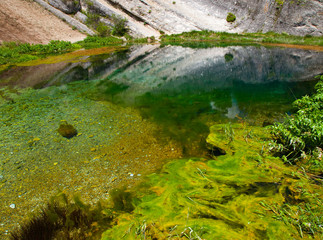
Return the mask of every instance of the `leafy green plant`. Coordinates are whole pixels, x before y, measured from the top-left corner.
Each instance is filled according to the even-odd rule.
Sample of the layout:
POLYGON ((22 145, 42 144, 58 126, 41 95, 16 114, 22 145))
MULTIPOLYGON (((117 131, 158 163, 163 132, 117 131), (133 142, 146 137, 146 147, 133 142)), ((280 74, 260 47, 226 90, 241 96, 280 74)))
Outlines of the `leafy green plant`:
POLYGON ((186 32, 179 34, 165 35, 161 36, 161 42, 165 44, 170 43, 178 42, 184 44, 188 42, 199 41, 203 40, 204 41, 231 42, 235 42, 241 44, 267 43, 280 43, 289 44, 308 45, 312 45, 323 46, 323 39, 320 35, 319 37, 314 36, 308 37, 310 36, 295 36, 284 33, 281 34, 273 32, 268 32, 264 33, 260 32, 254 33, 244 33, 240 34, 236 33, 218 32, 205 30, 201 31, 196 31, 186 32))
POLYGON ((279 6, 283 6, 283 5, 285 1, 286 0, 275 0, 275 1, 279 6))
POLYGON ((86 24, 91 26, 95 28, 97 28, 100 22, 100 15, 93 13, 88 13, 87 15, 86 24))
POLYGON ((101 37, 105 37, 109 35, 110 35, 110 31, 111 31, 110 27, 109 27, 103 23, 101 22, 100 22, 97 27, 96 29, 98 33, 99 36, 101 37))
POLYGON ((45 45, 41 44, 19 43, 14 42, 4 43, 0 46, 0 64, 16 63, 29 61, 41 58, 51 54, 63 53, 71 51, 80 48, 80 46, 67 41, 63 41, 53 40, 49 44, 45 45))
POLYGON ((320 76, 321 81, 316 86, 317 93, 310 97, 306 96, 294 102, 294 106, 298 111, 292 116, 287 116, 284 122, 275 124, 271 130, 273 141, 271 144, 271 150, 282 156, 285 161, 294 164, 298 162, 305 163, 309 168, 313 168, 322 171, 323 127, 323 81, 323 76, 320 76))
POLYGON ((124 18, 119 17, 113 14, 112 19, 114 25, 112 29, 112 34, 116 36, 121 36, 125 35, 128 31, 128 28, 126 24, 127 22, 128 21, 124 18))
POLYGON ((119 44, 123 43, 122 39, 110 36, 110 37, 89 36, 88 36, 87 38, 86 38, 82 41, 78 42, 78 44, 84 48, 88 49, 91 48, 97 48, 106 46, 119 44))
POLYGON ((280 205, 276 203, 269 204, 265 202, 260 202, 260 204, 265 209, 273 214, 273 218, 277 220, 282 221, 287 225, 292 225, 298 232, 301 238, 306 234, 323 238, 323 229, 322 227, 323 223, 322 206, 322 202, 319 198, 315 197, 315 199, 309 203, 302 203, 295 205, 291 205, 287 203, 280 205))
POLYGON ((234 22, 236 19, 236 17, 233 13, 229 12, 226 19, 228 23, 229 22, 234 22))

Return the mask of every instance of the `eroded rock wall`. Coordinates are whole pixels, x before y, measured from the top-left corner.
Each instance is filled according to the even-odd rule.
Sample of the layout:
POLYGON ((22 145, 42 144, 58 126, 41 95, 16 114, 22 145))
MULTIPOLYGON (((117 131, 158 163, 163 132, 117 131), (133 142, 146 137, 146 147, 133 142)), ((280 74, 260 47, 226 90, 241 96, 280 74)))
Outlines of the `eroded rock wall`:
POLYGON ((215 1, 211 0, 126 0, 101 0, 112 6, 119 8, 131 18, 135 18, 157 30, 167 33, 180 33, 185 31, 200 30, 207 29, 217 31, 240 32, 254 32, 261 31, 265 32, 269 31, 284 32, 295 35, 305 35, 307 34, 319 36, 323 34, 323 5, 321 0, 287 0, 283 1, 269 0, 219 0, 215 1), (226 16, 230 12, 234 13, 237 17, 235 22, 229 24, 226 20, 226 16))

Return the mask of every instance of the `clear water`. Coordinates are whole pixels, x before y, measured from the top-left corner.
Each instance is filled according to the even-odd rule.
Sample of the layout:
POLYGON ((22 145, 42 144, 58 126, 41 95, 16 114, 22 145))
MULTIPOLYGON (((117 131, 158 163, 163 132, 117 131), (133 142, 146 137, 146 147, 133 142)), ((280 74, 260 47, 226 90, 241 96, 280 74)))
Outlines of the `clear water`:
POLYGON ((216 48, 212 47, 195 48, 172 46, 145 45, 147 46, 133 46, 128 49, 105 54, 86 56, 77 59, 49 64, 41 64, 30 66, 12 67, 0 74, 0 159, 1 165, 0 180, 1 186, 0 195, 4 203, 1 208, 2 232, 17 225, 9 217, 20 220, 24 213, 24 207, 33 208, 59 189, 68 192, 81 192, 89 196, 87 200, 103 197, 110 187, 136 180, 134 176, 144 175, 143 164, 148 171, 153 171, 163 163, 162 159, 204 155, 205 139, 209 132, 209 127, 216 122, 239 121, 246 121, 251 124, 260 125, 281 119, 285 113, 292 114, 291 103, 296 99, 313 91, 313 87, 316 82, 313 77, 322 72, 323 56, 322 52, 294 49, 257 47, 252 46, 216 48), (65 120, 78 130, 79 135, 67 140, 58 134, 57 129, 61 120, 65 120), (14 210, 8 206, 13 203, 17 206, 14 210))

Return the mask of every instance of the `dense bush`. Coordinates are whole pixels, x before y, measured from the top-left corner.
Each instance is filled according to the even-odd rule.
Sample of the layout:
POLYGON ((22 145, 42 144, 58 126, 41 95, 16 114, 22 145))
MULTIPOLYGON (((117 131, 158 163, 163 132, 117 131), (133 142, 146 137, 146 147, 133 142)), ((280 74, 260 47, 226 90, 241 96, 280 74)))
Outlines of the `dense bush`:
POLYGON ((123 40, 115 37, 105 37, 91 36, 86 37, 83 41, 77 43, 81 46, 88 49, 88 48, 92 48, 101 47, 109 45, 119 44, 123 43, 123 40))
POLYGON ((126 25, 127 21, 126 19, 119 17, 115 16, 112 16, 112 21, 114 25, 112 29, 112 35, 119 36, 123 36, 127 33, 128 29, 126 25))
POLYGON ((10 63, 16 63, 28 61, 37 59, 41 56, 45 56, 51 54, 61 53, 71 51, 75 49, 79 48, 79 46, 70 42, 64 41, 52 40, 49 44, 45 45, 41 44, 17 43, 13 42, 7 42, 3 43, 0 47, 0 65, 10 63))
POLYGON ((17 49, 18 53, 27 53, 40 54, 44 54, 59 53, 68 51, 73 49, 74 48, 72 43, 67 41, 63 41, 53 40, 48 44, 47 45, 39 44, 32 44, 26 43, 18 45, 17 49))
POLYGON ((226 19, 228 23, 229 22, 234 22, 236 19, 236 17, 233 13, 229 12, 226 19))
POLYGON ((86 24, 92 26, 93 28, 97 28, 98 24, 99 26, 100 20, 100 15, 91 13, 88 13, 87 15, 86 24))
POLYGON ((271 146, 271 149, 282 156, 285 161, 294 164, 298 162, 305 163, 309 168, 313 168, 321 172, 323 170, 322 165, 323 131, 323 74, 321 80, 316 86, 317 93, 310 97, 306 96, 294 102, 294 106, 297 111, 293 116, 288 116, 283 123, 278 123, 273 126, 271 130, 274 141, 271 146))
POLYGON ((101 22, 100 22, 97 27, 96 29, 98 33, 99 36, 102 37, 106 37, 110 35, 110 31, 111 31, 110 27, 109 27, 103 23, 101 22))

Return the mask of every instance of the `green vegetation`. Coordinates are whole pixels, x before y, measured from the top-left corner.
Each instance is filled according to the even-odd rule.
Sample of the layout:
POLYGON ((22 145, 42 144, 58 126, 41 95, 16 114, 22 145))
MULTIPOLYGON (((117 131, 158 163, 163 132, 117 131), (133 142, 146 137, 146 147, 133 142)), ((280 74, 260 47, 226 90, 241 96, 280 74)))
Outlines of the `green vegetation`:
MULTIPOLYGON (((99 36, 89 36, 83 41, 78 42, 74 44, 64 41, 51 41, 48 45, 38 44, 8 42, 4 42, 0 47, 0 65, 21 63, 41 58, 53 54, 60 54, 82 48, 95 48, 112 45, 120 44, 124 41, 116 37, 110 36, 111 34, 118 36, 126 36, 127 41, 130 43, 147 43, 149 38, 134 39, 127 34, 126 20, 115 17, 114 20, 115 26, 111 29, 109 27, 98 21, 97 15, 93 14, 89 19, 90 22, 97 22, 96 27, 99 36)), ((289 35, 285 33, 280 34, 272 32, 262 33, 247 33, 241 34, 221 32, 216 32, 206 30, 202 31, 198 31, 186 32, 181 34, 165 35, 161 35, 161 43, 165 45, 166 44, 179 45, 193 47, 203 47, 201 41, 207 41, 215 46, 242 45, 252 45, 266 43, 274 43, 308 45, 317 46, 323 46, 323 37, 306 36, 302 37, 289 35)), ((210 47, 209 43, 205 47, 210 47)), ((155 41, 152 37, 151 40, 155 41)))
MULTIPOLYGON (((272 150, 280 155, 284 160, 286 162, 293 164, 297 164, 311 171, 317 172, 321 175, 323 172, 322 153, 323 143, 323 81, 320 81, 316 86, 317 93, 310 97, 306 96, 294 102, 294 106, 296 109, 296 113, 292 116, 286 118, 284 122, 275 124, 272 128, 273 141, 272 146, 272 150)), ((323 80, 323 76, 320 76, 321 80, 323 80)))
POLYGON ((303 237, 319 239, 322 235, 322 206, 320 198, 322 194, 322 189, 301 173, 295 172, 281 162, 279 158, 272 157, 263 147, 269 137, 269 133, 260 127, 251 127, 243 123, 237 124, 219 124, 211 127, 211 132, 207 140, 209 144, 224 150, 227 154, 219 156, 214 156, 214 160, 196 159, 184 159, 172 161, 165 166, 159 174, 153 174, 136 190, 137 200, 133 214, 125 213, 117 217, 118 224, 107 230, 103 235, 104 240, 123 238, 124 239, 265 239, 294 239, 303 237))
POLYGON ((296 239, 300 238, 313 239, 320 239, 323 235, 322 197, 323 193, 320 185, 313 181, 305 174, 283 164, 279 158, 271 156, 269 152, 265 150, 266 141, 270 138, 269 132, 260 127, 249 126, 244 122, 233 124, 218 124, 211 127, 207 142, 211 145, 225 151, 226 155, 216 156, 209 160, 199 158, 174 160, 165 165, 160 173, 151 175, 139 186, 131 190, 125 188, 110 190, 110 199, 106 202, 100 202, 94 206, 84 204, 77 196, 70 202, 64 194, 60 194, 51 199, 47 207, 29 221, 22 225, 21 229, 12 233, 12 239, 36 239, 38 233, 46 233, 48 238, 69 239, 78 234, 79 239, 100 239, 106 240, 113 239, 277 239, 296 239))
POLYGON ((109 35, 110 35, 111 29, 106 25, 100 22, 97 27, 96 29, 98 33, 99 36, 101 37, 105 37, 109 35))
MULTIPOLYGON (((92 207, 83 203, 77 197, 72 201, 68 201, 65 195, 56 196, 55 201, 51 200, 47 208, 24 225, 21 230, 13 233, 20 240, 19 236, 45 231, 58 239, 73 239, 76 233, 82 239, 99 239, 103 231, 102 239, 256 239, 298 239, 302 237, 309 239, 322 239, 323 230, 322 225, 322 180, 306 173, 293 166, 284 164, 280 158, 271 156, 270 152, 265 149, 270 137, 269 129, 255 126, 250 126, 241 119, 237 123, 225 124, 218 124, 211 127, 207 141, 210 152, 208 159, 202 158, 181 159, 172 161, 165 165, 160 172, 151 175, 139 186, 131 190, 126 188, 116 189, 109 192, 110 198, 108 202, 101 202, 92 207), (216 154, 215 148, 222 154, 216 154)), ((126 86, 110 84, 110 92, 114 95, 126 88, 126 86)), ((34 234, 28 239, 37 239, 34 234)), ((178 109, 184 108, 182 104, 178 109)))
POLYGON ((280 33, 282 34, 272 32, 262 33, 261 32, 255 33, 244 33, 240 34, 236 33, 216 32, 206 30, 202 31, 196 31, 181 33, 183 34, 163 35, 161 38, 161 42, 165 44, 182 43, 198 41, 205 41, 228 42, 233 42, 241 44, 259 43, 257 44, 266 43, 272 43, 293 44, 304 45, 323 46, 323 37, 305 36, 296 36, 290 35, 286 33, 280 33))
POLYGON ((286 0, 275 0, 275 1, 278 5, 283 6, 283 5, 285 1, 286 0))
POLYGON ((300 203, 296 205, 291 205, 287 203, 280 205, 276 203, 270 204, 265 203, 267 202, 259 202, 265 209, 273 214, 273 218, 283 222, 287 225, 293 226, 298 232, 300 237, 303 238, 307 235, 312 236, 316 236, 323 237, 322 225, 323 221, 322 208, 322 202, 318 194, 309 194, 310 197, 312 197, 312 201, 304 203, 300 203))
POLYGON ((96 30, 98 32, 98 36, 103 37, 112 36, 110 35, 117 36, 123 36, 128 32, 127 21, 125 18, 117 17, 119 16, 114 15, 109 19, 112 23, 113 25, 112 27, 108 26, 100 20, 104 18, 98 14, 94 13, 88 13, 87 15, 87 19, 86 24, 90 26, 96 30))
POLYGON ((37 59, 45 55, 55 54, 68 52, 77 49, 81 47, 77 44, 72 44, 71 42, 61 41, 51 41, 48 45, 38 44, 21 43, 9 42, 4 42, 0 47, 0 65, 11 63, 11 64, 15 63, 24 62, 37 59))
POLYGON ((113 15, 112 18, 113 25, 114 25, 112 29, 112 35, 119 36, 124 36, 128 31, 128 29, 126 25, 127 20, 123 18, 113 15))
POLYGON ((82 41, 78 42, 78 44, 84 48, 88 49, 93 48, 97 48, 107 46, 115 45, 119 45, 123 43, 123 40, 115 37, 110 36, 110 37, 89 36, 88 36, 87 38, 86 38, 82 41))
POLYGON ((229 12, 227 16, 226 21, 232 23, 230 22, 234 22, 236 19, 236 17, 233 13, 229 12))
MULTIPOLYGON (((61 41, 51 41, 48 45, 38 44, 21 43, 11 42, 4 42, 0 47, 0 65, 4 65, 13 64, 44 58, 50 55, 60 54, 70 52, 82 48, 87 48, 85 49, 104 47, 104 46, 119 45, 123 43, 122 39, 110 36, 110 37, 89 36, 82 41, 72 44, 71 42, 61 41)), ((5 68, 7 66, 1 66, 5 68)))

